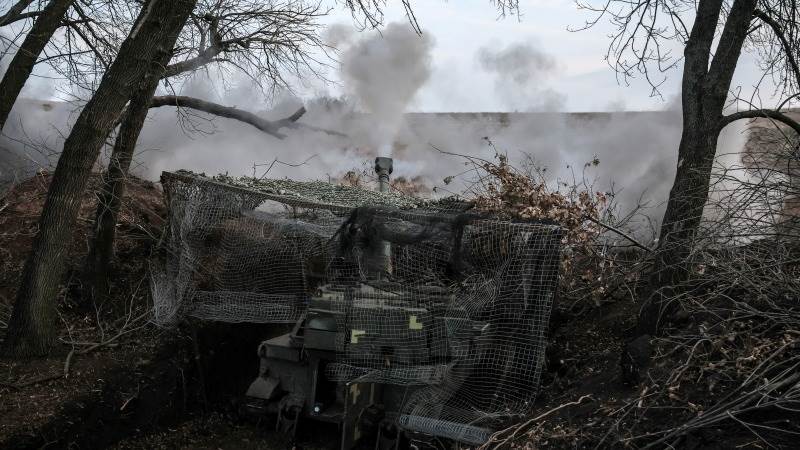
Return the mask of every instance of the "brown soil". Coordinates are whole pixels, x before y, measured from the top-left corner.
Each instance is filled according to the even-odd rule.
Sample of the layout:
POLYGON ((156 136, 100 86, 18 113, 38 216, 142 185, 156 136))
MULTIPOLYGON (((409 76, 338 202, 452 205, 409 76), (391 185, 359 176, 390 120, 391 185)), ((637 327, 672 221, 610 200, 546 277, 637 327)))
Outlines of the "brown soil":
MULTIPOLYGON (((96 207, 95 191, 99 185, 99 176, 93 176, 81 203, 77 228, 67 244, 67 270, 58 299, 60 316, 60 342, 48 357, 25 361, 0 358, 0 443, 14 435, 37 434, 40 428, 58 414, 65 405, 90 393, 101 391, 107 384, 108 375, 121 367, 134 368, 147 364, 158 342, 151 333, 137 333, 136 339, 118 339, 84 355, 77 354, 94 343, 109 339, 127 317, 134 317, 149 308, 145 261, 163 220, 163 209, 160 190, 152 183, 132 178, 128 184, 128 194, 124 200, 118 229, 117 258, 113 267, 115 274, 112 289, 118 294, 111 305, 82 305, 78 295, 81 263, 86 253, 87 239, 96 207), (65 342, 78 342, 74 354, 70 357, 68 377, 64 377, 66 360, 73 348, 65 342)), ((0 339, 8 320, 23 266, 31 247, 51 176, 42 172, 10 189, 0 201, 0 339)))
MULTIPOLYGON (((44 171, 13 187, 0 200, 0 305, 10 306, 16 292, 22 267, 31 249, 41 211, 52 176, 44 171)), ((115 248, 118 258, 116 262, 117 276, 112 277, 118 288, 132 285, 131 277, 143 275, 144 263, 142 256, 148 255, 153 241, 163 224, 164 209, 161 191, 154 183, 131 177, 127 184, 127 190, 124 198, 117 230, 118 236, 115 248)), ((96 210, 97 200, 94 195, 100 184, 99 174, 91 178, 87 191, 81 201, 77 224, 70 240, 64 244, 68 247, 68 270, 64 283, 67 288, 78 282, 78 271, 88 245, 88 239, 96 210)))

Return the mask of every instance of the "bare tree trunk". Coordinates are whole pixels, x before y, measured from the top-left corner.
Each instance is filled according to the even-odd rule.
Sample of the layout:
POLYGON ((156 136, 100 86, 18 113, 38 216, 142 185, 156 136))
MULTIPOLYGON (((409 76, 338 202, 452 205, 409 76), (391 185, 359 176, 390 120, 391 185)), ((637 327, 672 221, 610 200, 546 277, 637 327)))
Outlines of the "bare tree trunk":
POLYGON ((150 0, 143 7, 130 33, 120 48, 117 57, 103 77, 97 91, 82 111, 66 140, 48 192, 32 252, 24 267, 21 283, 8 329, 5 347, 9 354, 22 357, 45 354, 50 350, 55 337, 56 295, 64 272, 65 242, 69 241, 80 204, 81 195, 85 190, 92 167, 106 138, 111 131, 126 103, 134 91, 138 89, 153 61, 159 60, 173 49, 177 36, 195 5, 197 0, 150 0))
POLYGON ((93 298, 97 300, 105 298, 108 292, 108 286, 110 266, 113 259, 113 248, 117 222, 122 200, 125 193, 125 182, 138 138, 150 107, 151 100, 165 71, 171 57, 171 52, 165 54, 158 61, 154 61, 141 86, 133 95, 129 103, 114 144, 107 171, 103 173, 102 185, 97 194, 98 202, 92 237, 84 271, 84 287, 83 292, 86 299, 93 298))
POLYGON ((723 0, 702 0, 686 47, 682 85, 683 129, 676 175, 670 194, 662 225, 654 263, 641 297, 645 299, 638 321, 637 336, 658 333, 661 319, 670 316, 675 306, 668 303, 678 293, 689 278, 690 268, 687 261, 702 218, 703 210, 708 199, 710 178, 723 116, 723 109, 732 79, 758 0, 736 0, 731 7, 718 45, 711 60, 713 40, 722 12, 723 0))
POLYGON ((706 132, 713 126, 700 119, 684 123, 684 132, 679 149, 679 163, 664 217, 653 267, 649 275, 644 293, 646 300, 640 313, 637 327, 638 335, 657 333, 661 317, 669 317, 676 305, 667 303, 680 291, 691 272, 687 262, 708 196, 710 176, 717 143, 718 134, 706 132))
POLYGON ((34 1, 32 0, 20 0, 8 9, 9 10, 2 16, 0 16, 0 26, 4 26, 14 22, 21 17, 26 16, 21 12, 24 10, 34 1))
MULTIPOLYGON (((73 4, 75 0, 51 0, 42 12, 25 38, 21 46, 15 54, 0 83, 0 129, 1 131, 19 94, 31 73, 38 57, 55 32, 60 27, 61 22, 69 7, 73 4)), ((5 16, 3 20, 11 20, 5 16)))

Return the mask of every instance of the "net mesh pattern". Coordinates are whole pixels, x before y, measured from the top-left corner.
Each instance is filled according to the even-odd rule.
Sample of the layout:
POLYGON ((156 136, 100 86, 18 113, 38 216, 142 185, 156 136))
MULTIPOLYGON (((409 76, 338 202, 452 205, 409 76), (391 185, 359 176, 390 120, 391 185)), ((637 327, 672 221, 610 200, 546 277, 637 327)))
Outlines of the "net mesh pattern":
POLYGON ((529 412, 538 389, 545 348, 547 327, 557 285, 561 228, 545 223, 504 221, 464 212, 461 203, 427 202, 395 194, 390 195, 323 183, 218 179, 184 173, 166 173, 161 177, 170 212, 164 255, 153 262, 153 291, 157 319, 167 324, 186 316, 227 322, 293 322, 320 309, 336 318, 336 362, 328 365, 325 375, 334 380, 382 383, 399 387, 403 393, 401 424, 420 430, 436 430, 437 435, 476 442, 497 424, 494 420, 529 412))

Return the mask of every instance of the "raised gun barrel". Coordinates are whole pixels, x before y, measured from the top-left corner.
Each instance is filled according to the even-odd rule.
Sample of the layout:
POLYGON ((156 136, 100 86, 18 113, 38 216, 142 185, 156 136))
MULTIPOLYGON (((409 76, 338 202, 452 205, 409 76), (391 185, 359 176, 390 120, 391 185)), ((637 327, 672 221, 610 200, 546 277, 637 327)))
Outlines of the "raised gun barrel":
MULTIPOLYGON (((393 159, 388 157, 376 157, 375 162, 375 171, 378 176, 379 184, 379 191, 383 193, 388 193, 390 188, 389 177, 393 170, 393 159)), ((388 273, 392 273, 391 256, 391 243, 384 241, 379 246, 380 249, 379 254, 382 267, 382 270, 388 273)))

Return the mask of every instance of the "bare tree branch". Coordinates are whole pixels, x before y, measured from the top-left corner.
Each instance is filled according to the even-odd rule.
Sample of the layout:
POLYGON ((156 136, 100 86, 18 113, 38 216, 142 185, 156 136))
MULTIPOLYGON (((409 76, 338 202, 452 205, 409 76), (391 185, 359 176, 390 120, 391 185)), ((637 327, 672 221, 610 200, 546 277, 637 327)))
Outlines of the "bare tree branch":
POLYGON ((291 77, 323 76, 319 68, 327 65, 328 48, 319 33, 322 26, 318 20, 327 15, 329 10, 322 7, 320 3, 295 0, 217 0, 200 6, 183 32, 175 49, 172 63, 167 68, 165 77, 188 75, 213 63, 216 70, 240 72, 266 93, 270 93, 279 88, 291 90, 293 85, 291 77))
POLYGON ((250 112, 232 107, 228 107, 196 98, 184 96, 169 95, 167 96, 159 96, 153 97, 150 107, 155 108, 165 106, 186 107, 221 117, 237 120, 251 125, 260 130, 277 138, 282 139, 287 136, 277 131, 281 128, 285 127, 290 123, 296 122, 305 112, 305 108, 301 108, 296 112, 287 118, 275 122, 264 119, 250 112))
POLYGON ((787 39, 783 29, 779 23, 763 11, 757 9, 754 13, 754 16, 770 26, 774 33, 779 39, 784 50, 785 56, 789 63, 794 76, 797 83, 800 84, 800 68, 795 57, 792 46, 787 39))
POLYGON ((723 118, 720 122, 720 130, 726 126, 738 120, 746 119, 765 118, 769 118, 782 123, 792 128, 800 136, 800 124, 785 114, 779 111, 767 109, 758 109, 756 110, 752 110, 742 111, 725 116, 723 118))
MULTIPOLYGON (((208 14, 203 19, 209 22, 208 33, 212 44, 206 48, 202 48, 206 40, 206 33, 201 30, 200 43, 201 50, 196 57, 168 65, 164 74, 164 78, 172 77, 182 73, 193 71, 211 62, 215 61, 215 57, 224 51, 225 48, 222 43, 218 28, 219 24, 219 19, 208 14)), ((199 21, 195 21, 195 24, 200 28, 199 21)))
POLYGON ((649 253, 652 253, 652 249, 639 242, 628 233, 618 228, 603 222, 594 218, 590 216, 586 216, 586 219, 598 225, 607 230, 615 233, 629 241, 633 245, 649 253))
POLYGON ((33 17, 40 12, 36 12, 22 13, 34 0, 20 0, 15 4, 2 16, 0 16, 0 26, 5 26, 12 23, 26 18, 33 17))
POLYGON ((42 11, 33 11, 19 14, 12 18, 10 18, 0 26, 5 26, 23 20, 40 16, 42 13, 42 11))

